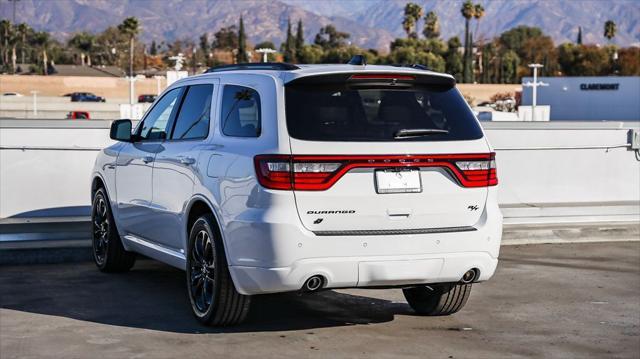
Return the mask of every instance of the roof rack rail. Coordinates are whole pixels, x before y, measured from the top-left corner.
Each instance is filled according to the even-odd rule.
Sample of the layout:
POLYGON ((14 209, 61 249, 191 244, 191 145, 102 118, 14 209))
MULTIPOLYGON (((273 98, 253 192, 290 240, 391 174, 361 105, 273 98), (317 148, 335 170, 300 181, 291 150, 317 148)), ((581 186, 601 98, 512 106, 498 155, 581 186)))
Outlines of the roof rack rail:
POLYGON ((228 71, 245 70, 271 70, 288 71, 300 69, 298 66, 289 63, 277 62, 266 62, 264 63, 244 63, 227 65, 215 66, 208 69, 205 73, 220 72, 228 71))
POLYGON ((407 67, 415 69, 429 71, 433 71, 432 69, 427 66, 420 64, 393 64, 390 66, 399 67, 407 67))

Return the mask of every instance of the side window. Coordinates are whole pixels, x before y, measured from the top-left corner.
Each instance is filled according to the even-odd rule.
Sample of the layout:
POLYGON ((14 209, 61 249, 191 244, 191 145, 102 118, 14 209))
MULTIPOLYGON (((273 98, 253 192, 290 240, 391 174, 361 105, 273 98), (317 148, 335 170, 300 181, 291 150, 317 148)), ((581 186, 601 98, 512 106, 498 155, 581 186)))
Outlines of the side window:
POLYGON ((211 104, 213 89, 213 85, 204 84, 202 85, 195 85, 189 86, 181 106, 171 138, 174 139, 191 139, 206 138, 209 130, 211 104))
POLYGON ((170 91, 161 98, 159 102, 155 105, 149 114, 144 119, 139 132, 140 139, 146 140, 165 139, 168 132, 171 114, 180 94, 181 90, 179 87, 170 91))
POLYGON ((255 90, 245 87, 233 85, 226 85, 224 88, 221 113, 222 125, 222 133, 228 136, 245 137, 259 137, 261 132, 261 118, 260 99, 259 95, 255 90))

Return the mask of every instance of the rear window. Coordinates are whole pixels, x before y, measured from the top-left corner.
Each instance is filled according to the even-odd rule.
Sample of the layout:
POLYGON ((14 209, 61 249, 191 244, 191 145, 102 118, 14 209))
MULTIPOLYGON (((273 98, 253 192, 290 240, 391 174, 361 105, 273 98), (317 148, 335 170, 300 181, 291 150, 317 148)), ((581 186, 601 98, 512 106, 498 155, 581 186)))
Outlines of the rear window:
POLYGON ((286 111, 287 125, 290 136, 297 139, 315 141, 446 141, 470 140, 482 138, 482 133, 480 128, 464 99, 454 87, 435 85, 417 85, 403 88, 354 86, 353 84, 294 84, 286 86, 286 111))

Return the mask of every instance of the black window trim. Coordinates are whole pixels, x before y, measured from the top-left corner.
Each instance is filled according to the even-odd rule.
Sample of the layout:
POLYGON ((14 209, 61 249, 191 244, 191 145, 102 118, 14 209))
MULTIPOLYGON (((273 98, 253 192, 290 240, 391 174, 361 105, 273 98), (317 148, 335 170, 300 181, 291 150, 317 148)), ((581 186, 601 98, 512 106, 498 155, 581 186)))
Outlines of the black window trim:
POLYGON ((203 85, 211 86, 212 97, 210 105, 211 105, 210 111, 213 109, 214 98, 213 94, 215 93, 215 83, 195 83, 193 84, 189 84, 182 87, 182 92, 179 99, 180 103, 179 104, 178 109, 174 116, 170 120, 170 125, 171 129, 167 137, 164 141, 169 142, 194 141, 202 141, 208 139, 211 132, 210 129, 212 120, 210 112, 209 126, 207 126, 207 134, 203 137, 192 138, 184 139, 172 139, 173 135, 179 114, 182 108, 184 102, 188 94, 189 90, 192 86, 203 85))
POLYGON ((220 136, 228 138, 246 140, 257 139, 261 137, 263 133, 262 118, 262 110, 263 106, 262 101, 262 97, 259 91, 255 88, 242 84, 226 83, 220 86, 220 97, 219 124, 220 136), (259 126, 260 130, 258 136, 238 136, 228 135, 224 133, 224 125, 226 120, 222 111, 224 110, 223 106, 224 96, 224 89, 228 86, 242 87, 254 91, 258 95, 259 113, 258 111, 259 119, 259 126))
MULTIPOLYGON (((157 99, 151 108, 147 111, 145 115, 140 121, 136 129, 134 134, 136 138, 135 143, 144 142, 163 142, 170 138, 171 133, 167 133, 165 139, 143 139, 140 137, 140 133, 142 130, 144 122, 153 110, 162 100, 165 97, 170 93, 175 90, 179 90, 178 96, 176 100, 176 104, 181 105, 185 92, 185 86, 179 86, 171 89, 165 92, 161 97, 157 99)), ((168 120, 168 127, 172 129, 173 127, 173 123, 177 115, 178 107, 174 105, 168 120)))

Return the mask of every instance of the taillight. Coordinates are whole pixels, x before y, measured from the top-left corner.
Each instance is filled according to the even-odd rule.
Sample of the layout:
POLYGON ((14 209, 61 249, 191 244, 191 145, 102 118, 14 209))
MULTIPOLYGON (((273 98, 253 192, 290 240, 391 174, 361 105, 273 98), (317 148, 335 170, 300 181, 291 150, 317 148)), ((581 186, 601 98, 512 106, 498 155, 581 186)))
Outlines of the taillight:
POLYGON ((306 190, 315 191, 328 189, 350 170, 356 168, 389 168, 412 167, 440 167, 447 168, 463 187, 482 187, 493 186, 498 184, 495 162, 495 153, 488 154, 452 154, 430 155, 352 155, 348 156, 332 155, 259 155, 255 157, 255 167, 258 181, 264 188, 283 190, 306 190))
POLYGON ((337 161, 306 160, 297 156, 267 155, 260 155, 255 157, 255 165, 259 183, 267 188, 274 189, 319 190, 324 190, 330 187, 334 182, 329 182, 336 172, 345 163, 337 161))
POLYGON ((487 159, 483 160, 472 160, 456 161, 455 164, 464 178, 463 185, 466 187, 479 187, 494 186, 498 184, 497 173, 495 158, 495 153, 491 153, 487 159))

